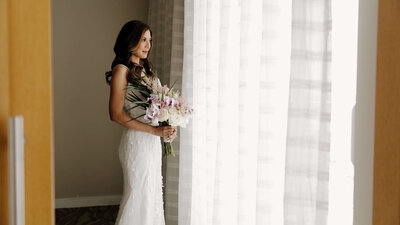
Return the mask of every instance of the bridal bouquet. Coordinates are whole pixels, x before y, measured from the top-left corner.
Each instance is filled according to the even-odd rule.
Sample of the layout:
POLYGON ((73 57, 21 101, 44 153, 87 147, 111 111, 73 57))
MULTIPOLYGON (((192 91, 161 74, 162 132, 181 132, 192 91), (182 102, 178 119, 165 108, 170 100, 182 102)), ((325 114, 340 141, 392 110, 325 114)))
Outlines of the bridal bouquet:
MULTIPOLYGON (((161 125, 170 125, 176 127, 186 127, 190 117, 193 112, 193 108, 187 104, 179 92, 173 90, 174 83, 170 89, 166 85, 162 86, 158 78, 145 76, 136 75, 136 79, 132 82, 128 84, 127 90, 133 90, 127 93, 127 100, 135 104, 129 110, 140 106, 147 112, 135 118, 138 118, 144 115, 144 119, 154 126, 161 125)), ((170 139, 161 138, 165 155, 167 157, 171 155, 175 156, 170 139)))

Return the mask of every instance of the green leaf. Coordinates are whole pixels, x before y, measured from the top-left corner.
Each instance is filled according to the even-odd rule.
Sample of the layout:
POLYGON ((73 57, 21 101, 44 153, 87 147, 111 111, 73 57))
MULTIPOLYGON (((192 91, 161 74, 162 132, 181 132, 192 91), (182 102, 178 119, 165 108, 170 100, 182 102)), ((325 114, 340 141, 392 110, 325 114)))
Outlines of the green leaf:
POLYGON ((136 119, 145 115, 147 114, 143 114, 134 118, 136 119))
POLYGON ((178 80, 179 78, 180 77, 176 78, 170 89, 171 91, 178 80))

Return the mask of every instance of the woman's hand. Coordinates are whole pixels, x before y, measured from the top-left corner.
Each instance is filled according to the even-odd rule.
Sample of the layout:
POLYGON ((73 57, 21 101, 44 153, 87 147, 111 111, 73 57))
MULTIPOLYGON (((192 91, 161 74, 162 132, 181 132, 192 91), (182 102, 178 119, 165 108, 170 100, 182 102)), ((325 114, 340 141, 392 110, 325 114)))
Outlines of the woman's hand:
POLYGON ((162 137, 167 138, 175 133, 176 133, 176 128, 175 128, 171 126, 157 126, 159 127, 154 127, 153 135, 154 133, 154 135, 162 137))
POLYGON ((175 127, 173 127, 174 129, 173 133, 165 139, 167 139, 167 140, 171 142, 176 138, 177 134, 177 128, 175 127))

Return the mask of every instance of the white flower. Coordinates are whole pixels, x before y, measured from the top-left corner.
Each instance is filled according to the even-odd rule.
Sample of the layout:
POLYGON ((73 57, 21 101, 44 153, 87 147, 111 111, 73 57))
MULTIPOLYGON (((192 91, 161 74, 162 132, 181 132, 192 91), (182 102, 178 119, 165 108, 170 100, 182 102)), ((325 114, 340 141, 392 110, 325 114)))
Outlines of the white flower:
POLYGON ((166 105, 167 106, 171 105, 173 99, 168 96, 164 96, 164 102, 166 105))
POLYGON ((159 122, 162 122, 168 120, 169 116, 169 113, 167 109, 166 108, 162 108, 160 111, 159 117, 157 118, 159 118, 159 122))
POLYGON ((181 122, 181 120, 180 122, 181 118, 179 114, 174 114, 170 115, 169 121, 168 119, 170 125, 172 126, 176 126, 174 127, 180 126, 181 122))
POLYGON ((174 107, 170 107, 168 110, 170 115, 178 115, 179 113, 179 111, 174 107))
POLYGON ((187 117, 180 117, 179 124, 180 127, 185 128, 189 121, 189 118, 187 117))
POLYGON ((158 117, 154 117, 152 120, 152 125, 154 126, 158 126, 159 124, 158 125, 159 121, 158 117))
POLYGON ((173 107, 177 107, 179 103, 175 98, 170 98, 172 99, 171 104, 173 107))
POLYGON ((151 115, 150 117, 147 113, 144 117, 145 120, 150 121, 152 120, 151 115))

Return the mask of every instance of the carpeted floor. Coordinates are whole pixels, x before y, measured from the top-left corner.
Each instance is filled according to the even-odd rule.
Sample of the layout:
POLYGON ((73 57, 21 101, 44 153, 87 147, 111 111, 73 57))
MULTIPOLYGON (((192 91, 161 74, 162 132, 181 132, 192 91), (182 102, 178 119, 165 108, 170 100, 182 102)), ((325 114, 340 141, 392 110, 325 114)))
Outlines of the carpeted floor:
POLYGON ((115 205, 111 206, 101 206, 93 207, 71 208, 65 208, 57 209, 55 214, 56 218, 56 225, 114 225, 118 213, 119 205, 115 205))

